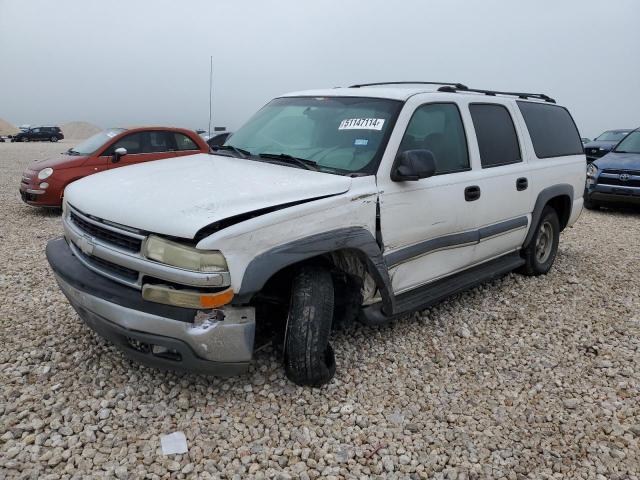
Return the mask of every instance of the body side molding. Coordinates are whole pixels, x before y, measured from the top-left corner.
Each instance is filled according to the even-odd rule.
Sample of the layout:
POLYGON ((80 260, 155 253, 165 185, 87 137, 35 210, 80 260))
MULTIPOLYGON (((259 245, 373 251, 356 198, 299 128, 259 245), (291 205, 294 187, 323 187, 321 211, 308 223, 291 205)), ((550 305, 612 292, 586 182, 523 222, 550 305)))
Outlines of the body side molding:
POLYGON ((523 243, 523 247, 526 247, 532 239, 543 211, 544 207, 550 199, 560 196, 568 196, 570 200, 571 204, 573 204, 574 193, 572 185, 567 184, 558 184, 544 189, 540 192, 536 200, 532 215, 531 226, 523 243))
POLYGON ((528 219, 526 216, 516 217, 516 218, 494 224, 475 230, 438 237, 409 246, 385 255, 385 262, 390 267, 419 256, 441 250, 460 247, 466 245, 475 244, 485 239, 528 226, 528 219))
POLYGON ((365 263, 381 294, 383 304, 385 311, 393 311, 395 303, 390 277, 381 251, 372 233, 363 227, 349 227, 316 234, 273 248, 255 257, 249 264, 245 270, 240 289, 236 296, 240 302, 247 302, 256 293, 260 291, 271 276, 286 267, 306 259, 339 250, 346 249, 354 250, 365 263))

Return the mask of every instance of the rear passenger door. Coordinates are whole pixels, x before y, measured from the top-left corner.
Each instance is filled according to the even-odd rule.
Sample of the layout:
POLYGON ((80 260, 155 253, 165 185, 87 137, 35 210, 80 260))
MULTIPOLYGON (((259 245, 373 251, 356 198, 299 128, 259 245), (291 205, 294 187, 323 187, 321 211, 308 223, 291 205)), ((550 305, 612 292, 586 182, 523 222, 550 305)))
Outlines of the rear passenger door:
POLYGON ((507 103, 471 102, 468 106, 472 121, 480 164, 478 182, 480 197, 477 202, 479 241, 473 248, 473 263, 479 263, 515 250, 521 246, 526 234, 530 216, 531 190, 529 184, 528 165, 520 132, 514 119, 513 104, 507 103))

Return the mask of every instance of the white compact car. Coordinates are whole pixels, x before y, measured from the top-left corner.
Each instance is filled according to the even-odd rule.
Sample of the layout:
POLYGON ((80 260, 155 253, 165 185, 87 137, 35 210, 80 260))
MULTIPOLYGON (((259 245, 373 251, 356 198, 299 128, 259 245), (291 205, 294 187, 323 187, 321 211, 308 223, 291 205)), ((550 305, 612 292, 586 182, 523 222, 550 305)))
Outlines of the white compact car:
POLYGON ((159 367, 225 375, 243 372, 250 363, 257 339, 282 338, 286 374, 301 385, 319 385, 331 380, 337 363, 329 342, 333 326, 355 320, 375 325, 433 304, 447 296, 514 270, 530 275, 545 274, 554 263, 561 231, 575 222, 582 210, 586 162, 579 133, 568 111, 546 95, 475 90, 459 84, 394 82, 293 93, 272 100, 213 153, 139 164, 94 175, 71 184, 64 193, 64 238, 48 242, 47 256, 61 289, 86 323, 138 361, 159 367))

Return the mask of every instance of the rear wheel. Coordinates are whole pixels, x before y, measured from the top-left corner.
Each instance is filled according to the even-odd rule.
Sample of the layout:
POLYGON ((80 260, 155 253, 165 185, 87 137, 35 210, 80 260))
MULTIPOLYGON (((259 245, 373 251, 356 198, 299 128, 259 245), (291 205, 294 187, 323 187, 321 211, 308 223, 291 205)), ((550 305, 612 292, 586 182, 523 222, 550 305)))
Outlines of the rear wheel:
POLYGON ((534 234, 529 244, 523 251, 523 256, 526 263, 519 271, 525 275, 534 276, 545 274, 549 271, 555 260, 559 243, 560 226, 557 212, 551 206, 546 206, 543 211, 541 217, 534 234))
POLYGON ((284 358, 287 377, 296 384, 306 386, 319 386, 330 381, 334 375, 336 366, 333 349, 329 343, 334 307, 334 291, 331 273, 322 267, 304 267, 294 276, 285 334, 285 347, 284 358))

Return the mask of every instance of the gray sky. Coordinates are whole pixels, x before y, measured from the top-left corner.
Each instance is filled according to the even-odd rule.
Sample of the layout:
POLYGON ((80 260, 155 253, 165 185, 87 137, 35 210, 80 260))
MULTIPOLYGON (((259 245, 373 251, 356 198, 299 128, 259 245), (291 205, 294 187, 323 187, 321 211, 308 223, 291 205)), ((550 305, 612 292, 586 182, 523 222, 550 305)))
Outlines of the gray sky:
POLYGON ((249 0, 108 0, 0 0, 0 117, 15 124, 58 123, 82 119, 102 127, 138 124, 157 124, 207 128, 209 55, 214 55, 214 124, 236 128, 272 97, 288 91, 387 80, 432 80, 461 82, 473 87, 548 93, 570 109, 583 135, 593 136, 608 128, 634 128, 640 126, 640 27, 640 0, 548 0, 418 1, 361 0, 271 1, 249 0))

